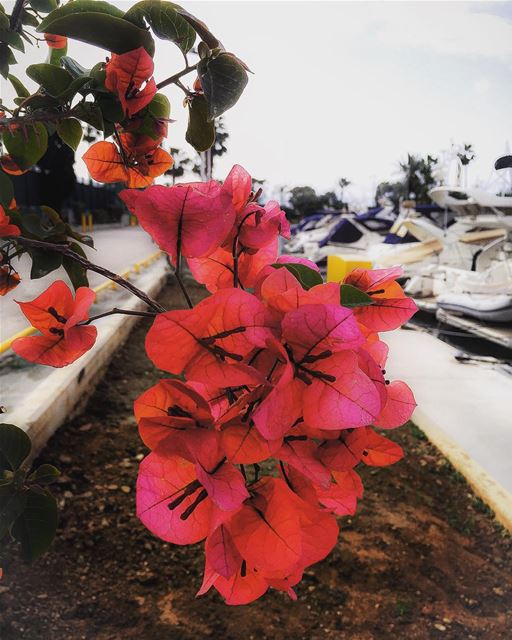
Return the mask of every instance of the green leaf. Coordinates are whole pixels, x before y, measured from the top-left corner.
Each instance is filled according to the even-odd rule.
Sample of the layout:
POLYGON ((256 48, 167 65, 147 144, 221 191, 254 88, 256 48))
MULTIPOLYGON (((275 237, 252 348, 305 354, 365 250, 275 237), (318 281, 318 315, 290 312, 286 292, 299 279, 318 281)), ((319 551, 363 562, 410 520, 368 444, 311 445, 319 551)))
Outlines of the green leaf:
POLYGON ((123 19, 124 13, 109 3, 96 0, 74 0, 53 11, 42 21, 37 30, 43 32, 66 36, 120 54, 143 46, 151 56, 154 52, 154 42, 148 30, 140 28, 127 20, 123 19))
POLYGON ((32 489, 27 492, 26 504, 22 514, 18 517, 11 529, 12 536, 21 543, 22 556, 25 561, 32 562, 46 551, 54 538, 58 522, 58 516, 56 500, 48 491, 39 492, 32 489))
POLYGON ((28 435, 23 430, 16 426, 8 423, 0 424, 0 473, 8 469, 12 471, 17 470, 25 459, 29 454, 31 449, 31 441, 28 435))
POLYGON ((16 76, 9 74, 8 78, 16 92, 17 96, 22 97, 29 97, 30 93, 20 80, 16 76))
POLYGON ((39 21, 36 16, 32 14, 25 10, 22 11, 22 16, 21 21, 23 25, 34 27, 38 27, 39 21))
POLYGON ((90 70, 88 70, 81 65, 75 60, 69 56, 66 55, 61 58, 60 62, 66 71, 71 74, 74 79, 79 77, 84 76, 90 77, 90 70))
POLYGON ((165 119, 170 117, 171 106, 168 98, 164 94, 160 93, 156 93, 152 100, 148 106, 149 112, 156 118, 160 118, 165 119))
POLYGON ((13 523, 23 512, 25 508, 27 499, 27 491, 17 491, 11 486, 8 491, 2 493, 0 500, 0 540, 4 537, 11 528, 13 523))
POLYGON ((85 86, 88 85, 93 81, 86 76, 82 76, 74 79, 69 85, 67 89, 62 93, 57 96, 59 102, 68 102, 72 100, 78 92, 85 94, 89 88, 85 86), (85 91, 81 90, 85 87, 85 91))
POLYGON ((62 254, 55 252, 32 248, 29 252, 32 258, 32 266, 30 276, 31 279, 37 279, 43 277, 62 266, 63 258, 62 254))
POLYGON ((194 45, 196 38, 196 32, 188 22, 178 11, 181 7, 172 3, 159 0, 142 0, 129 9, 124 16, 125 19, 144 29, 146 22, 156 36, 161 39, 173 41, 180 49, 183 53, 187 53, 194 45))
POLYGON ((214 49, 222 46, 219 40, 211 32, 205 23, 200 20, 181 7, 175 5, 178 12, 193 28, 200 37, 203 42, 211 49, 214 49))
POLYGON ((48 13, 56 9, 58 5, 57 0, 29 0, 29 4, 37 11, 44 13, 48 13))
POLYGON ((119 100, 110 94, 110 95, 98 98, 95 102, 101 111, 103 119, 113 123, 121 122, 125 116, 122 106, 119 100))
POLYGON ((208 116, 210 120, 218 117, 235 105, 242 93, 248 81, 248 77, 245 65, 231 53, 222 52, 215 57, 202 59, 198 65, 198 74, 208 105, 208 116))
POLYGON ((69 72, 52 64, 42 63, 41 64, 29 65, 26 70, 27 75, 33 80, 43 87, 46 93, 53 97, 57 97, 65 91, 73 80, 73 78, 69 72))
POLYGON ((0 29, 0 41, 1 41, 9 45, 15 49, 19 51, 24 52, 25 48, 24 47, 23 41, 19 33, 12 31, 8 29, 0 29))
POLYGON ((4 172, 0 170, 0 204, 6 209, 8 208, 14 196, 14 190, 13 185, 10 179, 4 172))
MULTIPOLYGON (((62 264, 76 292, 79 287, 88 286, 87 270, 74 260, 64 255, 62 264)), ((70 246, 71 249, 83 257, 87 257, 81 246, 73 242, 70 246)))
POLYGON ((29 107, 33 110, 40 109, 50 109, 59 106, 59 102, 54 98, 48 95, 34 94, 23 100, 24 106, 29 107))
POLYGON ((185 137, 187 142, 193 146, 196 151, 200 152, 205 151, 211 147, 215 141, 215 123, 208 120, 208 105, 204 96, 200 95, 194 95, 188 103, 189 113, 188 125, 185 137))
POLYGON ((9 66, 17 63, 16 59, 12 51, 9 46, 4 43, 0 42, 0 73, 4 78, 8 79, 9 70, 9 66))
POLYGON ((73 116, 89 124, 96 129, 101 131, 104 127, 104 123, 101 109, 95 104, 88 102, 81 102, 74 107, 72 111, 73 116))
POLYGON ((29 476, 28 481, 35 484, 42 485, 50 484, 56 480, 60 476, 60 472, 57 468, 50 464, 44 464, 40 466, 29 476))
POLYGON ((17 129, 13 131, 5 131, 3 134, 3 141, 7 150, 11 155, 18 166, 26 170, 37 163, 47 150, 48 140, 48 135, 45 126, 39 122, 32 125, 17 129))
POLYGON ((74 118, 67 118, 67 119, 60 121, 57 126, 57 132, 61 139, 71 148, 76 151, 82 138, 82 127, 79 121, 74 118))
POLYGON ((270 266, 277 268, 286 268, 299 282, 306 291, 315 286, 323 283, 323 279, 319 272, 305 265, 297 263, 275 263, 270 266))
POLYGON ((340 288, 340 302, 343 307, 353 308, 373 305, 374 301, 368 294, 349 284, 342 284, 340 288))

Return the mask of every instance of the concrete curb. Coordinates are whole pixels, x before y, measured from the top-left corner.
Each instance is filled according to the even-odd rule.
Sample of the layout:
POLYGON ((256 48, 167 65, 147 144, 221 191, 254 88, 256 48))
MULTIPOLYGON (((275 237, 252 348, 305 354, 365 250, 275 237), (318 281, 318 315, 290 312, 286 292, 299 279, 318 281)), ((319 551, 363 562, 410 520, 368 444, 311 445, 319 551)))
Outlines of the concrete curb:
MULTIPOLYGON (((98 331, 98 338, 94 347, 81 358, 67 367, 51 370, 42 382, 36 385, 35 389, 24 397, 23 403, 12 411, 2 415, 0 421, 15 424, 25 430, 32 440, 34 455, 40 451, 54 432, 67 420, 80 412, 102 379, 103 374, 116 350, 124 343, 139 318, 131 316, 113 315, 100 319, 96 324, 98 331)), ((160 260, 137 279, 137 286, 152 297, 157 296, 165 283, 168 273, 166 261, 160 260)), ((131 310, 145 310, 145 304, 137 298, 131 297, 122 304, 123 308, 131 310)))
POLYGON ((512 532, 512 495, 498 482, 487 473, 477 462, 438 427, 421 409, 417 407, 412 418, 413 422, 423 431, 431 443, 438 448, 451 463, 456 470, 462 474, 475 493, 493 510, 496 518, 508 531, 512 532))

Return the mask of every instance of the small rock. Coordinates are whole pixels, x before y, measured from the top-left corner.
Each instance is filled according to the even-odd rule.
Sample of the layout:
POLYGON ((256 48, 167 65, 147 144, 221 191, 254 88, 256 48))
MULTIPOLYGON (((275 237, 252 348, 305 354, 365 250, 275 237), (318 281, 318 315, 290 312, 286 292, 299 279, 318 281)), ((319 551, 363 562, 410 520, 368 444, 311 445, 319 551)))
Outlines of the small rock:
POLYGON ((494 593, 499 596, 503 596, 504 594, 504 590, 500 587, 494 587, 493 590, 494 593))
POLYGON ((79 431, 82 432, 86 432, 90 431, 93 425, 92 423, 87 423, 79 427, 79 431))
POLYGON ((59 455, 59 461, 63 463, 71 463, 72 461, 72 457, 66 454, 63 454, 59 455))
POLYGON ((118 488, 119 488, 117 484, 111 484, 107 486, 107 489, 113 491, 118 490, 118 488))
POLYGON ((440 631, 446 631, 446 626, 443 626, 445 625, 439 623, 435 623, 433 627, 440 631))
POLYGON ((122 492, 127 494, 131 492, 131 488, 130 487, 126 485, 122 485, 121 488, 121 490, 122 492))

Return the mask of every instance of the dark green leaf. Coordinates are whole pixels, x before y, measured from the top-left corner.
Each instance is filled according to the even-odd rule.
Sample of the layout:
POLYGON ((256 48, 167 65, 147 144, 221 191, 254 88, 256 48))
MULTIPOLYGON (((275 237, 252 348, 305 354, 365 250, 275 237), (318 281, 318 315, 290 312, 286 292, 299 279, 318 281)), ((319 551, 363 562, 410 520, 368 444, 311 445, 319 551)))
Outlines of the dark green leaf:
POLYGON ((107 96, 98 98, 95 102, 101 111, 104 121, 106 120, 113 123, 119 122, 123 120, 125 115, 121 104, 112 94, 107 96))
POLYGON ((71 74, 74 79, 79 77, 84 76, 90 77, 90 70, 88 70, 81 65, 75 60, 66 55, 61 58, 60 62, 66 71, 71 74))
POLYGON ((315 286, 323 283, 323 279, 319 272, 302 264, 296 263, 275 263, 271 265, 275 268, 286 268, 299 282, 306 291, 315 286))
POLYGON ((0 73, 3 77, 7 79, 9 74, 9 66, 17 63, 16 59, 12 51, 9 46, 4 43, 0 42, 0 73))
POLYGON ((196 38, 196 34, 194 29, 182 15, 177 10, 182 8, 173 3, 160 0, 142 0, 129 9, 124 18, 142 28, 145 26, 144 21, 146 21, 148 25, 156 36, 161 39, 172 41, 181 49, 183 53, 187 53, 193 46, 196 38))
POLYGON ((48 13, 56 9, 58 5, 57 0, 29 0, 29 4, 37 11, 43 13, 48 13))
POLYGON ((45 109, 57 107, 59 106, 59 102, 54 98, 48 95, 44 95, 40 93, 36 93, 23 100, 24 106, 29 107, 34 110, 39 109, 45 109))
POLYGON ((208 120, 208 105, 204 96, 200 95, 196 95, 191 98, 188 105, 189 111, 189 118, 185 139, 190 144, 199 152, 205 151, 211 147, 215 141, 215 126, 213 122, 208 120))
MULTIPOLYGON (((76 292, 79 287, 88 286, 87 270, 74 260, 64 255, 62 265, 66 271, 76 292)), ((80 245, 73 243, 69 247, 81 256, 86 257, 86 254, 80 245)))
POLYGON ((0 29, 0 41, 1 41, 9 45, 15 49, 19 51, 24 52, 24 46, 23 41, 21 37, 17 32, 6 29, 0 29))
POLYGON ((16 76, 9 74, 8 78, 10 81, 16 92, 17 96, 24 97, 29 97, 30 93, 20 80, 16 76))
POLYGON ((32 258, 32 266, 30 275, 31 279, 38 279, 59 268, 62 264, 63 258, 62 254, 51 251, 46 251, 42 249, 34 249, 29 250, 32 258))
POLYGON ((123 12, 108 3, 95 0, 76 0, 60 7, 47 16, 38 27, 38 32, 45 32, 65 36, 91 44, 119 54, 143 46, 151 56, 154 52, 154 42, 148 30, 140 28, 127 20, 123 19, 123 12))
POLYGON ((72 113, 77 118, 85 122, 98 130, 103 130, 104 124, 102 113, 101 109, 95 104, 88 102, 81 102, 74 107, 72 113))
POLYGON ((32 125, 12 131, 5 131, 3 135, 3 141, 6 148, 13 158, 17 165, 24 169, 31 167, 43 156, 46 151, 48 143, 48 136, 46 128, 42 123, 39 122, 32 125))
POLYGON ((34 27, 38 27, 39 21, 36 16, 29 12, 25 10, 22 11, 22 16, 21 21, 23 25, 34 27))
POLYGON ((29 65, 26 70, 27 75, 41 86, 50 95, 55 97, 64 92, 69 86, 73 79, 70 73, 63 69, 52 64, 42 63, 41 64, 29 65))
POLYGON ((214 49, 222 46, 219 40, 211 33, 206 24, 191 14, 181 7, 175 5, 177 11, 193 28, 200 37, 203 42, 211 49, 214 49))
POLYGON ((2 492, 0 499, 0 540, 5 536, 10 529, 13 523, 23 512, 25 508, 27 499, 27 491, 16 491, 12 485, 11 485, 6 492, 2 492))
POLYGON ((238 101, 248 81, 248 77, 245 65, 232 54, 223 52, 213 58, 207 58, 200 61, 198 67, 198 74, 208 105, 208 116, 210 120, 220 116, 238 101))
POLYGON ((8 208, 14 196, 14 190, 13 185, 10 179, 4 172, 0 170, 0 204, 6 209, 8 208))
POLYGON ((46 551, 54 538, 58 522, 57 504, 55 498, 48 492, 39 492, 32 489, 27 492, 26 505, 22 513, 15 522, 11 529, 12 536, 21 543, 22 556, 25 561, 32 562, 46 551))
POLYGON ((372 305, 374 301, 372 299, 368 294, 349 284, 342 284, 340 288, 340 302, 342 306, 352 308, 372 305))
POLYGON ((83 94, 87 93, 89 84, 93 81, 86 76, 82 76, 73 80, 65 91, 57 96, 58 100, 62 103, 71 101, 75 96, 79 92, 83 94))
POLYGON ((50 464, 44 464, 40 466, 29 476, 28 481, 35 484, 41 485, 50 484, 56 480, 60 476, 60 472, 57 468, 50 464))
POLYGON ((79 121, 74 118, 68 118, 58 123, 57 128, 57 132, 60 138, 71 148, 76 151, 79 144, 82 138, 82 127, 79 121))
POLYGON ((8 423, 0 424, 0 473, 8 469, 12 471, 17 470, 25 459, 29 454, 31 449, 31 442, 29 437, 23 430, 16 426, 8 423))

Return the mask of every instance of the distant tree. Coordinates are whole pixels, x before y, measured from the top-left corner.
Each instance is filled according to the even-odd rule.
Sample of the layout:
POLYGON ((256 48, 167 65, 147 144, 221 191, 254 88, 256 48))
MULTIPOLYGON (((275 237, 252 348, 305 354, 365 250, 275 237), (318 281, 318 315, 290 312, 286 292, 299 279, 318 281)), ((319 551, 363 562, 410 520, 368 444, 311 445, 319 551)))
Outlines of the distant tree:
POLYGON ((476 155, 472 147, 472 144, 468 144, 464 143, 463 148, 457 152, 457 156, 463 166, 468 166, 471 161, 475 159, 476 155))
POLYGON ((38 193, 36 197, 37 201, 30 203, 36 205, 44 204, 60 212, 63 203, 73 192, 76 182, 76 176, 73 167, 75 160, 75 155, 73 150, 61 140, 57 133, 49 137, 47 151, 37 164, 40 171, 36 174, 38 179, 37 181, 38 193))
POLYGON ((215 141, 213 146, 205 152, 200 153, 193 166, 192 171, 203 179, 211 179, 213 173, 215 158, 220 157, 228 151, 227 142, 229 135, 223 118, 219 117, 215 122, 215 141))
POLYGON ((435 157, 428 155, 424 158, 418 155, 408 154, 406 162, 401 162, 400 166, 403 176, 403 182, 402 197, 405 199, 414 199, 417 203, 427 204, 431 201, 427 193, 436 183, 433 171, 438 161, 435 157))
POLYGON ((170 147, 169 152, 175 162, 170 169, 164 175, 172 177, 172 184, 174 185, 177 179, 183 177, 185 171, 189 170, 193 162, 193 160, 188 156, 186 152, 178 148, 170 147))
POLYGON ((299 186, 291 189, 290 194, 290 204, 294 211, 296 217, 301 218, 323 209, 328 203, 328 199, 326 195, 317 195, 316 191, 312 187, 306 186, 299 186))
POLYGON ((340 200, 344 205, 345 203, 344 198, 344 194, 346 187, 348 187, 351 183, 351 181, 343 177, 339 179, 338 184, 338 185, 340 189, 340 200))

